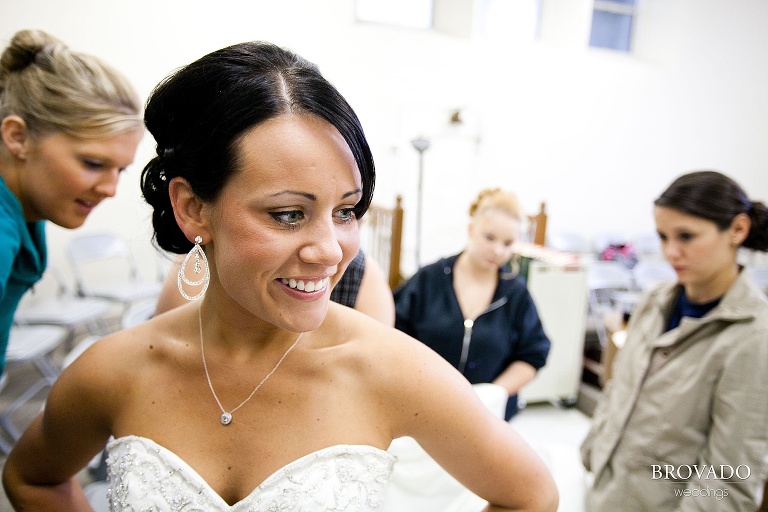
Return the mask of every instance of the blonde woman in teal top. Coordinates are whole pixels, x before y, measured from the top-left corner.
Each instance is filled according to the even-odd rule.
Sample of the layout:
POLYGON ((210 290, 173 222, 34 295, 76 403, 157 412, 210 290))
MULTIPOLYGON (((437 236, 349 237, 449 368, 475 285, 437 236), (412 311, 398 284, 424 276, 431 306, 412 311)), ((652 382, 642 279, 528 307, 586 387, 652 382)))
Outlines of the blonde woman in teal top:
POLYGON ((45 220, 70 229, 80 227, 92 210, 104 199, 114 195, 120 172, 132 162, 143 131, 139 99, 133 88, 122 75, 95 57, 70 51, 61 41, 41 31, 23 30, 16 33, 0 59, 0 374, 3 370, 10 329, 17 306, 25 292, 41 278, 46 266, 45 220))
MULTIPOLYGON (((24 218, 21 205, 15 195, 9 189, 0 177, 0 328, 2 353, 5 354, 9 333, 16 307, 24 293, 42 277, 46 264, 46 250, 44 222, 27 222, 24 218)), ((0 363, 0 374, 4 363, 4 358, 0 363)))

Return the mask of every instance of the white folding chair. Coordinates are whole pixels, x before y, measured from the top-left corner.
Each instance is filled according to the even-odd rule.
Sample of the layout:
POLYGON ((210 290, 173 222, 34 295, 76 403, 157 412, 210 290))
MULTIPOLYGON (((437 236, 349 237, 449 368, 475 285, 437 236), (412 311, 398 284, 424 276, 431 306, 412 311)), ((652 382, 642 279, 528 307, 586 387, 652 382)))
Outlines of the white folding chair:
POLYGON ((675 280, 677 276, 673 268, 668 262, 661 260, 650 260, 642 259, 633 267, 632 272, 635 286, 638 290, 643 291, 663 281, 675 280))
POLYGON ((143 277, 127 243, 119 235, 103 232, 74 236, 67 244, 66 251, 75 279, 78 295, 85 297, 97 297, 119 302, 126 306, 137 301, 158 296, 162 283, 158 281, 147 281, 143 277))
POLYGON ((631 272, 623 263, 616 261, 594 261, 589 264, 587 276, 587 284, 589 290, 613 289, 624 290, 629 290, 632 286, 632 276, 631 272))
POLYGON ((662 252, 660 239, 658 233, 647 232, 649 233, 641 233, 632 238, 632 243, 640 259, 643 259, 649 257, 661 257, 662 252))
POLYGON ((104 480, 98 480, 88 484, 83 487, 83 490, 90 505, 93 508, 94 512, 110 512, 109 502, 107 496, 110 486, 109 482, 104 480))
POLYGON ((155 312, 158 300, 152 299, 141 301, 130 306, 127 311, 123 314, 121 322, 123 330, 139 324, 151 318, 155 312))
POLYGON ((582 253, 588 253, 592 250, 589 241, 581 234, 569 232, 557 232, 551 234, 548 238, 547 245, 552 248, 563 252, 582 253))
POLYGON ((109 314, 113 304, 110 300, 93 297, 78 297, 67 285, 57 267, 50 266, 42 279, 54 279, 57 287, 56 296, 39 300, 35 300, 32 294, 34 289, 27 294, 14 315, 14 323, 21 325, 36 325, 43 324, 58 325, 68 329, 71 337, 79 326, 86 326, 93 335, 105 335, 110 331, 105 319, 109 314))
MULTIPOLYGON (((13 446, 4 439, 0 436, 0 453, 5 454, 9 454, 13 446)), ((0 376, 0 395, 4 389, 6 385, 8 380, 7 373, 3 372, 0 376)))
POLYGON ((61 326, 41 325, 33 326, 12 326, 6 356, 6 368, 23 364, 32 363, 41 376, 29 386, 4 409, 0 415, 0 423, 14 441, 18 440, 21 434, 21 429, 14 423, 14 416, 16 412, 29 402, 44 389, 53 385, 60 373, 58 366, 51 360, 50 354, 66 340, 68 335, 67 329, 61 326))
POLYGON ((753 283, 765 293, 768 294, 768 267, 756 266, 749 266, 744 269, 748 272, 753 283))
POLYGON ((620 301, 631 307, 631 296, 628 292, 632 291, 633 285, 631 271, 618 261, 594 261, 589 264, 587 273, 588 301, 589 310, 600 344, 604 349, 607 345, 607 335, 604 323, 604 316, 607 312, 617 309, 620 301))

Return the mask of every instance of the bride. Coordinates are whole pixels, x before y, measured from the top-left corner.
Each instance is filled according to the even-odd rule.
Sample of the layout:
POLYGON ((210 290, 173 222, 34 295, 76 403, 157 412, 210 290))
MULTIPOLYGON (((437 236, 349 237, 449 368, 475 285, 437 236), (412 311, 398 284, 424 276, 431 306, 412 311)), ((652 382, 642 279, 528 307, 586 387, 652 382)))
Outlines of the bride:
POLYGON ((465 379, 444 360, 421 343, 358 312, 330 302, 329 293, 359 248, 358 223, 370 203, 375 180, 372 156, 357 117, 339 92, 323 78, 314 65, 290 52, 267 43, 242 43, 211 53, 172 74, 151 93, 144 119, 157 144, 157 154, 142 171, 142 191, 152 207, 156 242, 166 251, 187 255, 177 282, 199 285, 192 301, 138 326, 101 339, 65 370, 51 391, 45 411, 31 425, 8 458, 2 478, 13 506, 20 510, 91 510, 75 476, 107 442, 110 510, 259 511, 378 511, 395 459, 385 451, 395 437, 410 436, 459 481, 489 502, 488 511, 517 510, 555 511, 558 493, 544 464, 510 427, 485 408, 465 379))

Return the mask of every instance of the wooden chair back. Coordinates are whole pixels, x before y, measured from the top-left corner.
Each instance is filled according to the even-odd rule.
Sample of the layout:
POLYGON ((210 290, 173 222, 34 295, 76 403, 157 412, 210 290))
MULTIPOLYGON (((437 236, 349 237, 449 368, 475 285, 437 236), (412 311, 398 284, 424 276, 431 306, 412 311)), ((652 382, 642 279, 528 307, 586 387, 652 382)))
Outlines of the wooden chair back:
POLYGON ((401 256, 403 221, 402 196, 397 195, 395 207, 389 208, 372 203, 361 221, 360 229, 361 247, 367 257, 374 258, 381 266, 388 279, 389 286, 393 289, 403 281, 401 270, 401 256))
POLYGON ((527 229, 527 241, 539 245, 544 246, 546 243, 546 233, 547 221, 546 204, 542 201, 540 205, 540 209, 538 213, 534 215, 527 215, 528 222, 527 229))

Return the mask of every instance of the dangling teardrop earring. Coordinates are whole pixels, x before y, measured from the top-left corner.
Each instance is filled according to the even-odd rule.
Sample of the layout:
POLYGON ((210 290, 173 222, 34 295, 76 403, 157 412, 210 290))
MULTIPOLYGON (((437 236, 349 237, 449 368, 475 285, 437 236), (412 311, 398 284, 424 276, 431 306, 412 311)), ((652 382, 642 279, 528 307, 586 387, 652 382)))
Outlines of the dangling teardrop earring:
POLYGON ((203 239, 199 235, 194 238, 195 245, 186 256, 182 263, 178 273, 177 285, 180 293, 186 300, 196 300, 203 296, 207 289, 210 281, 210 273, 207 258, 204 251, 200 245, 203 239), (204 274, 199 280, 193 281, 187 278, 185 272, 186 266, 190 259, 194 255, 194 260, 193 270, 195 274, 200 274, 203 270, 204 265, 204 274), (193 296, 188 295, 184 290, 182 282, 192 286, 202 286, 200 292, 193 296))

